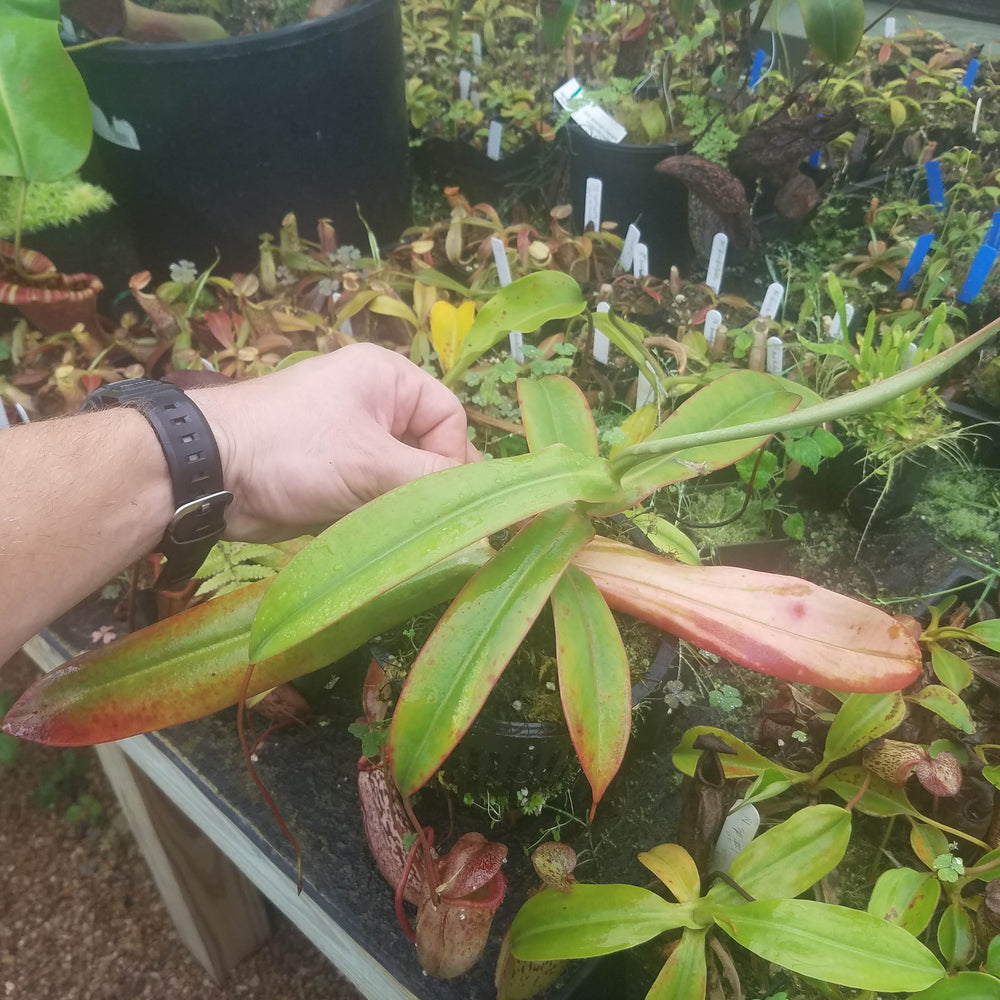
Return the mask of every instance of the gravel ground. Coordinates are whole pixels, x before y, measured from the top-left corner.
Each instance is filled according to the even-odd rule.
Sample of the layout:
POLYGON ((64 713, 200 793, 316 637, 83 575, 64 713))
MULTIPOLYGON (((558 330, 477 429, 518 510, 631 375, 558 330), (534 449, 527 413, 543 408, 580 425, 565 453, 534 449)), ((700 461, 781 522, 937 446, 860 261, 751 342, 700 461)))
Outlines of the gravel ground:
MULTIPOLYGON (((262 950, 239 965, 222 987, 214 984, 181 944, 92 751, 71 752, 20 743, 14 764, 0 764, 0 1000, 279 1000, 361 1000, 360 995, 304 937, 277 912, 274 917, 275 934, 262 950), (99 803, 99 815, 92 819, 68 820, 65 810, 75 803, 87 811, 99 803), (35 800, 48 794, 57 800, 53 808, 44 808, 35 800)), ((0 692, 20 693, 37 674, 28 659, 19 655, 0 668, 0 692)))

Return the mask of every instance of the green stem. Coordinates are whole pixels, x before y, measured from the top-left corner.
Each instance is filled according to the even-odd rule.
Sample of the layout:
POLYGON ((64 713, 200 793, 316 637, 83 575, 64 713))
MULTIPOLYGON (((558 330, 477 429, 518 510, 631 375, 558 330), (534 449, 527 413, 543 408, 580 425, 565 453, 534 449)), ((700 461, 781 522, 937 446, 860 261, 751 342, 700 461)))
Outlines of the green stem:
POLYGON ((929 360, 881 381, 816 405, 802 408, 785 415, 740 425, 645 441, 624 449, 612 463, 612 470, 619 476, 632 467, 653 457, 667 456, 677 451, 815 426, 875 407, 934 380, 986 342, 1000 329, 1000 317, 978 331, 929 360))
POLYGON ((16 273, 21 274, 21 259, 22 231, 29 181, 25 178, 19 178, 20 186, 15 218, 14 237, 14 267, 16 273))

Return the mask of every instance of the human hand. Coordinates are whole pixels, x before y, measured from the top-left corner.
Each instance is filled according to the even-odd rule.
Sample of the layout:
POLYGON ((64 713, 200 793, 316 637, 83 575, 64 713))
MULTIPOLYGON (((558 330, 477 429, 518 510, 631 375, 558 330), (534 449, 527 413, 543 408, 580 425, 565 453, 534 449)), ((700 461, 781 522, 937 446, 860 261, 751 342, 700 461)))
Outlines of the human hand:
POLYGON ((225 488, 235 496, 226 516, 228 539, 272 541, 318 531, 367 501, 412 479, 480 458, 467 437, 465 413, 458 399, 443 385, 395 352, 367 344, 355 344, 257 379, 218 388, 192 390, 190 394, 212 426, 222 458, 225 488))

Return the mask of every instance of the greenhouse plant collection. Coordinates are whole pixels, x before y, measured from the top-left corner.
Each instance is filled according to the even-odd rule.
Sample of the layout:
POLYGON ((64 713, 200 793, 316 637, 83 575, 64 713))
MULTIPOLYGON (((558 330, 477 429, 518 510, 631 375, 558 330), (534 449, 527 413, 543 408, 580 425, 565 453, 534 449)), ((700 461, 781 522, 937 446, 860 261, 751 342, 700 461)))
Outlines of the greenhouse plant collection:
POLYGON ((261 379, 341 350, 419 368, 465 417, 471 460, 391 488, 310 534, 275 542, 217 540, 187 568, 174 550, 144 556, 46 630, 67 654, 8 706, 0 739, 78 748, 137 737, 180 766, 269 856, 290 899, 314 902, 393 987, 355 986, 370 997, 706 1000, 1000 1000, 1000 4, 963 0, 889 4, 850 0, 224 0, 0 0, 0 442, 148 379, 181 390, 261 379))

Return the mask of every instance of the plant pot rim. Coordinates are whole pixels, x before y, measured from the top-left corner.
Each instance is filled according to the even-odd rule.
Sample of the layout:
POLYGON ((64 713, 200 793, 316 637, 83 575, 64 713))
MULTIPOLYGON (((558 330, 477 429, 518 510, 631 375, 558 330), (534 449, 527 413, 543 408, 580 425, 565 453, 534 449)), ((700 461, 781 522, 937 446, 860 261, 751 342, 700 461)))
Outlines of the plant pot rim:
POLYGON ((690 140, 673 140, 657 143, 633 143, 623 142, 617 143, 593 137, 571 119, 565 126, 569 137, 571 154, 573 142, 580 141, 603 150, 619 150, 623 156, 650 156, 654 151, 664 157, 685 154, 691 150, 692 144, 690 140))
POLYGON ((94 63, 118 64, 184 63, 216 58, 223 59, 298 46, 305 39, 337 33, 368 21, 382 14, 385 9, 397 8, 397 0, 357 0, 349 6, 332 14, 295 24, 260 32, 201 42, 183 42, 149 43, 125 42, 98 46, 75 53, 73 58, 94 63))

